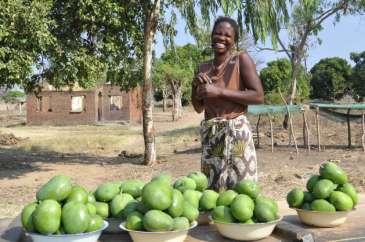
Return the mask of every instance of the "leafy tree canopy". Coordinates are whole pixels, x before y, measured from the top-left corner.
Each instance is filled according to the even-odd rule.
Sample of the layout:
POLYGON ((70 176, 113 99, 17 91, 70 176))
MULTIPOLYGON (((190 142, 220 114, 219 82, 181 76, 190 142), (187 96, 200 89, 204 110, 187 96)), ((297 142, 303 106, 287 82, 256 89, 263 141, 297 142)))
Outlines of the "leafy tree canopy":
POLYGON ((344 59, 337 57, 327 58, 322 59, 312 67, 311 71, 311 98, 317 99, 330 100, 341 98, 345 93, 351 86, 350 80, 351 72, 351 67, 348 62, 344 59))
MULTIPOLYGON (((260 75, 265 93, 266 98, 266 102, 278 104, 283 102, 278 94, 279 89, 285 96, 290 90, 290 85, 292 69, 292 66, 289 60, 284 58, 269 62, 266 67, 261 70, 260 75)), ((300 66, 299 77, 297 80, 298 82, 298 97, 297 101, 300 101, 309 97, 309 89, 308 76, 305 71, 303 66, 300 66)))

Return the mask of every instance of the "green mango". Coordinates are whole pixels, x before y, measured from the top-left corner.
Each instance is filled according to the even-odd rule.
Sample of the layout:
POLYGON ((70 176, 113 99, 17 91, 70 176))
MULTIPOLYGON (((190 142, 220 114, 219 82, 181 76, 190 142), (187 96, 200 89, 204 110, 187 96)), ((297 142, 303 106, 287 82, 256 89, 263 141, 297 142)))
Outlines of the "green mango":
POLYGON ((174 188, 182 192, 182 193, 186 191, 187 190, 195 190, 196 188, 196 184, 194 180, 188 177, 184 176, 177 179, 174 184, 174 188))
POLYGON ((235 222, 235 218, 232 216, 231 211, 229 207, 223 206, 222 205, 214 208, 212 212, 212 219, 215 221, 225 223, 233 223, 235 222))
POLYGON ((335 212, 336 210, 334 206, 326 200, 324 199, 314 199, 310 205, 310 210, 316 211, 327 212, 335 212))
POLYGON ((36 196, 37 200, 40 201, 51 199, 60 202, 66 199, 69 195, 72 189, 71 179, 69 177, 62 175, 57 175, 52 178, 37 191, 36 196))
POLYGON ((121 186, 121 190, 124 194, 125 193, 129 194, 135 198, 141 196, 143 187, 144 187, 145 183, 139 180, 127 180, 129 181, 122 182, 121 186))
POLYGON ((108 183, 101 184, 96 190, 94 195, 97 201, 102 202, 110 202, 116 195, 120 193, 120 185, 117 184, 119 183, 111 182, 106 182, 108 183))
POLYGON ((251 218, 252 218, 255 205, 253 200, 247 195, 243 194, 240 194, 236 196, 236 197, 233 201, 230 207, 232 215, 240 222, 244 222, 251 218))
POLYGON ((231 190, 227 190, 225 191, 220 193, 218 198, 217 201, 217 206, 230 206, 230 205, 234 199, 238 194, 235 191, 231 190))
POLYGON ((95 206, 96 210, 96 214, 103 218, 104 219, 108 217, 109 217, 109 207, 108 203, 100 202, 94 202, 93 205, 95 206))
POLYGON ((272 221, 276 219, 277 217, 276 213, 273 211, 271 207, 264 203, 257 203, 254 209, 254 216, 258 222, 264 223, 272 221))
POLYGON ((320 176, 318 175, 312 175, 308 180, 306 186, 306 187, 309 192, 313 192, 314 185, 320 180, 320 176))
POLYGON ((353 201, 349 195, 340 191, 335 191, 331 193, 329 200, 332 205, 339 211, 351 211, 354 206, 353 201))
POLYGON ((71 192, 67 198, 67 202, 73 201, 80 202, 86 204, 88 201, 89 193, 83 187, 76 185, 78 186, 73 186, 71 192))
POLYGON ((203 173, 198 171, 193 172, 189 173, 188 177, 194 180, 196 185, 196 190, 202 192, 207 189, 208 185, 208 180, 207 176, 203 173))
POLYGON ((126 228, 130 230, 140 231, 144 229, 143 224, 143 214, 142 214, 137 211, 133 211, 135 212, 130 213, 127 218, 126 221, 126 228))
POLYGON ((22 225, 26 231, 30 232, 34 232, 35 231, 32 219, 32 215, 38 205, 36 202, 32 202, 32 203, 27 204, 23 209, 21 213, 21 219, 22 225))
POLYGON ((187 190, 183 193, 184 199, 185 201, 189 203, 196 208, 199 208, 199 203, 201 196, 202 198, 202 193, 198 191, 194 190, 187 190))
POLYGON ((358 196, 357 192, 355 188, 352 184, 348 183, 346 183, 342 185, 338 190, 342 192, 343 192, 351 197, 353 201, 353 205, 356 206, 358 202, 358 196))
POLYGON ((205 190, 202 194, 202 195, 199 202, 199 206, 202 210, 207 211, 209 211, 215 208, 217 203, 217 199, 218 199, 219 195, 218 193, 212 190, 205 190))
POLYGON ((90 216, 90 221, 88 227, 85 232, 90 232, 99 230, 103 227, 104 223, 103 219, 98 215, 95 214, 90 216))
POLYGON ((249 196, 250 198, 254 199, 260 194, 261 190, 261 189, 257 183, 252 180, 246 179, 247 180, 243 180, 236 184, 235 188, 234 188, 237 193, 241 194, 245 194, 249 196))
POLYGON ((320 168, 320 176, 325 179, 331 180, 333 183, 341 185, 346 183, 348 179, 347 176, 347 174, 339 167, 334 163, 332 162, 327 162, 323 164, 322 164, 320 168))
POLYGON ((36 231, 42 234, 48 235, 51 234, 56 233, 59 229, 61 222, 61 207, 59 203, 57 201, 53 200, 43 200, 43 201, 39 203, 39 204, 34 211, 32 215, 32 219, 33 225, 36 231))
POLYGON ((90 223, 90 217, 87 206, 84 203, 72 201, 65 204, 62 209, 62 217, 61 215, 63 228, 67 234, 76 234, 85 232, 88 228, 90 223))
POLYGON ((145 185, 142 191, 142 201, 146 207, 150 209, 161 210, 161 211, 167 209, 171 206, 172 202, 172 196, 173 190, 172 186, 165 183, 157 180, 157 181, 150 182, 145 185))
POLYGON ((183 217, 176 217, 175 219, 174 217, 173 224, 173 230, 176 231, 181 230, 185 230, 189 229, 190 225, 189 220, 187 218, 183 217))
POLYGON ((171 206, 167 210, 170 216, 174 217, 173 218, 181 216, 183 212, 184 208, 184 198, 182 194, 179 190, 175 189, 173 189, 172 198, 172 202, 171 206))
POLYGON ((123 211, 129 202, 135 201, 133 197, 129 194, 125 193, 122 194, 120 194, 116 195, 110 203, 110 211, 112 216, 116 218, 122 218, 123 212, 123 211))
POLYGON ((191 203, 185 202, 184 203, 183 208, 184 208, 183 212, 182 217, 186 217, 189 221, 190 222, 196 221, 199 216, 199 210, 195 207, 190 204, 191 203))
POLYGON ((314 186, 312 194, 314 198, 319 199, 324 199, 328 198, 333 191, 334 191, 335 187, 334 183, 330 180, 326 179, 320 179, 314 186))
POLYGON ((270 208, 276 215, 278 212, 278 204, 273 199, 266 197, 262 196, 258 196, 255 200, 255 205, 260 204, 264 204, 270 207, 270 208))
POLYGON ((143 220, 143 225, 146 230, 151 232, 168 231, 172 230, 173 226, 173 220, 170 215, 158 210, 150 210, 144 215, 143 220))
POLYGON ((287 202, 289 206, 289 207, 300 208, 302 206, 304 198, 304 194, 303 191, 297 188, 293 188, 287 195, 287 202))
POLYGON ((88 203, 86 204, 89 214, 92 215, 96 215, 96 209, 95 205, 92 204, 92 203, 88 203))

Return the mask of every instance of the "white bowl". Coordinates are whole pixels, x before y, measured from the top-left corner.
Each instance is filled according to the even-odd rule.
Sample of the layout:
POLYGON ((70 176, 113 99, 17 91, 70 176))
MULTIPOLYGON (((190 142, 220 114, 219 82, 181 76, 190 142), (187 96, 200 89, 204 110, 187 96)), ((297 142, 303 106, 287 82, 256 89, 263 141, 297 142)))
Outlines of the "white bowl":
POLYGON ((336 227, 346 222, 347 216, 350 211, 323 212, 299 209, 295 209, 301 222, 305 224, 320 227, 336 227))
POLYGON ((195 228, 198 224, 195 220, 188 229, 175 231, 154 232, 140 231, 136 231, 127 229, 124 225, 124 223, 120 224, 120 228, 123 230, 128 231, 133 241, 134 242, 183 242, 186 238, 189 230, 195 228))
POLYGON ((241 223, 226 223, 214 221, 212 222, 215 224, 218 231, 222 236, 232 239, 242 241, 259 240, 267 237, 271 235, 276 225, 281 219, 281 217, 273 221, 266 223, 245 224, 241 223))
POLYGON ((98 230, 90 232, 77 234, 72 234, 52 235, 44 235, 36 233, 26 232, 26 235, 30 237, 32 242, 97 242, 103 230, 107 228, 108 226, 108 222, 104 220, 104 224, 102 228, 98 230))

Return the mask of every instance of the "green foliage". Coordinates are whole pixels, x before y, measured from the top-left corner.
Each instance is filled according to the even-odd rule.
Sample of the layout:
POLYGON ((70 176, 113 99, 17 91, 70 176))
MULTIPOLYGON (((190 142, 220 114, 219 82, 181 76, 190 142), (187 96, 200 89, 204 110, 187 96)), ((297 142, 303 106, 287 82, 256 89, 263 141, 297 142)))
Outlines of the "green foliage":
POLYGON ((57 87, 65 85, 72 86, 77 82, 82 87, 86 88, 94 86, 99 82, 109 82, 120 85, 124 90, 135 86, 142 78, 142 70, 143 28, 144 23, 141 14, 141 6, 135 6, 136 4, 126 1, 122 3, 117 0, 103 0, 99 1, 79 0, 72 0, 68 1, 58 0, 54 0, 50 14, 56 25, 50 26, 52 33, 57 39, 56 45, 49 53, 48 59, 50 64, 49 68, 45 73, 49 82, 57 87))
POLYGON ((54 44, 55 40, 49 30, 49 26, 55 24, 47 14, 52 6, 52 1, 44 0, 36 0, 32 1, 20 0, 10 0, 8 1, 2 1, 0 5, 0 86, 13 87, 16 83, 27 87, 27 83, 31 81, 30 77, 34 71, 34 67, 38 67, 42 64, 41 56, 54 44))
MULTIPOLYGON (((285 95, 289 92, 292 70, 291 62, 287 59, 283 58, 273 61, 269 62, 266 67, 262 69, 260 73, 260 77, 262 81, 265 94, 265 102, 271 104, 282 104, 282 100, 278 92, 279 89, 285 95)), ((297 97, 296 101, 301 102, 309 97, 309 89, 308 76, 302 66, 300 66, 300 70, 297 79, 297 84, 298 88, 297 93, 297 97)))
POLYGON ((105 81, 120 85, 125 89, 136 86, 142 79, 142 60, 144 19, 142 13, 142 6, 137 4, 126 1, 122 3, 117 0, 103 0, 99 1, 79 0, 64 1, 60 0, 35 1, 25 0, 10 0, 0 4, 0 66, 0 85, 12 86, 18 83, 28 91, 35 89, 40 81, 45 79, 56 87, 68 86, 72 87, 77 83, 80 87, 88 88, 105 81))
POLYGON ((338 57, 331 58, 326 58, 322 59, 312 67, 311 71, 311 79, 310 83, 312 88, 311 91, 311 98, 317 99, 330 100, 341 98, 344 94, 351 86, 350 81, 351 71, 351 67, 346 60, 338 57))
POLYGON ((25 93, 20 91, 8 91, 1 97, 5 103, 16 103, 20 101, 21 100, 25 99, 25 93))
POLYGON ((356 96, 357 94, 360 99, 365 97, 365 51, 358 53, 351 53, 350 58, 355 62, 355 66, 353 68, 352 77, 351 75, 351 80, 353 87, 354 93, 356 96))
POLYGON ((207 55, 204 49, 198 48, 196 45, 188 44, 181 47, 176 47, 165 52, 159 59, 155 61, 154 65, 153 76, 153 81, 156 88, 160 89, 165 88, 169 89, 169 86, 172 81, 178 84, 182 89, 183 99, 190 102, 191 86, 191 82, 193 78, 195 72, 195 68, 201 63, 211 57, 207 55))

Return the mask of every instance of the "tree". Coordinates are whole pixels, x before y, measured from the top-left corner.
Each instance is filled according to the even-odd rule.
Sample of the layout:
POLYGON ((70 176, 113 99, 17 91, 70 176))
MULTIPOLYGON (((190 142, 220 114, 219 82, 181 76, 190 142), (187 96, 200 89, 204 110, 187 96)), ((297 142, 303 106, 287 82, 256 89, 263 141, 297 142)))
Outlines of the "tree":
POLYGON ((297 92, 297 82, 300 69, 300 65, 302 65, 307 55, 308 49, 316 42, 320 43, 322 41, 317 37, 319 32, 323 29, 323 22, 331 16, 335 16, 335 21, 339 21, 341 16, 345 14, 353 14, 364 10, 364 2, 357 0, 299 0, 291 6, 289 23, 282 22, 281 19, 276 20, 277 26, 275 33, 277 37, 280 49, 260 48, 262 50, 273 50, 285 53, 290 60, 292 68, 290 86, 290 90, 288 94, 288 102, 292 104, 297 92), (289 39, 286 44, 278 34, 282 31, 286 31, 289 37, 289 39))
POLYGON ((351 53, 350 58, 355 62, 355 66, 353 68, 352 72, 351 81, 353 86, 353 90, 360 100, 364 98, 365 96, 365 51, 358 53, 351 53))
POLYGON ((47 16, 52 6, 52 1, 36 1, 13 0, 11 1, 3 1, 0 5, 0 86, 10 88, 17 84, 26 88, 32 83, 32 76, 34 69, 40 66, 42 62, 41 56, 54 44, 55 40, 49 30, 49 26, 53 24, 53 20, 47 16))
MULTIPOLYGON (((283 103, 278 92, 279 89, 285 93, 289 91, 291 78, 292 67, 289 59, 283 58, 268 63, 267 66, 260 71, 260 79, 262 80, 265 93, 266 102, 273 104, 283 103)), ((300 65, 300 71, 298 77, 298 90, 297 101, 301 101, 309 97, 309 78, 305 71, 304 67, 300 65)))
POLYGON ((322 59, 312 67, 311 71, 311 98, 317 99, 330 100, 341 98, 350 87, 351 89, 350 81, 351 71, 351 67, 348 62, 344 59, 336 57, 331 58, 326 58, 322 59))
POLYGON ((205 50, 191 44, 180 47, 175 47, 166 51, 154 64, 154 76, 153 74, 154 83, 158 83, 162 91, 166 93, 169 87, 173 100, 172 120, 177 120, 181 118, 182 98, 183 95, 190 95, 191 91, 191 81, 193 78, 195 70, 198 64, 206 60, 210 57, 205 50))

